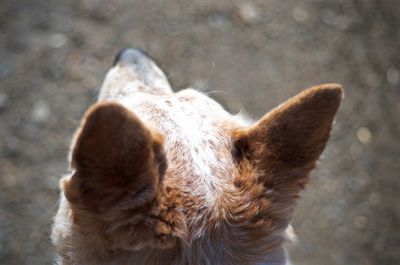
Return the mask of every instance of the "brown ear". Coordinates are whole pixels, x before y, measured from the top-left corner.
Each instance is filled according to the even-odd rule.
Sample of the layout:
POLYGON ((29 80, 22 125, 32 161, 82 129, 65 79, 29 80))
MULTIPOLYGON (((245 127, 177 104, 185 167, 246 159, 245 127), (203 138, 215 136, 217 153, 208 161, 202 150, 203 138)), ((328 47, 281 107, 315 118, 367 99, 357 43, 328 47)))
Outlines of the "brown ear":
POLYGON ((333 120, 341 101, 343 91, 339 84, 327 84, 314 87, 306 90, 282 104, 267 114, 253 126, 249 128, 233 131, 233 139, 240 154, 246 157, 260 175, 260 180, 264 183, 265 187, 274 193, 271 197, 276 207, 282 207, 288 210, 282 217, 291 215, 292 203, 306 183, 308 174, 314 167, 328 140, 333 120))
POLYGON ((82 122, 81 128, 76 137, 76 141, 72 151, 72 165, 76 170, 73 176, 68 180, 64 181, 64 193, 70 202, 95 212, 106 211, 112 206, 123 207, 124 199, 129 198, 129 207, 141 206, 154 198, 160 179, 166 170, 165 157, 163 153, 161 136, 148 129, 134 114, 118 103, 97 103, 87 111, 82 122))

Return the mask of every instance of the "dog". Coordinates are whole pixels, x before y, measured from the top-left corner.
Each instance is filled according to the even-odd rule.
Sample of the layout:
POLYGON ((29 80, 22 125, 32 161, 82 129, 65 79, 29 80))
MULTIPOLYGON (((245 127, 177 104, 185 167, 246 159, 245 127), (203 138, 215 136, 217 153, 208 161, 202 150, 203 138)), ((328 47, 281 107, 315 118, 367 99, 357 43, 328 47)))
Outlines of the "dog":
POLYGON ((72 173, 60 180, 61 191, 59 209, 55 217, 51 237, 57 253, 56 263, 64 265, 212 265, 290 265, 285 247, 291 229, 290 224, 299 194, 303 190, 314 167, 328 140, 333 120, 341 102, 343 91, 339 84, 325 84, 307 89, 277 107, 255 122, 239 114, 233 115, 224 110, 216 101, 193 89, 187 89, 174 93, 164 73, 149 56, 137 49, 130 48, 120 52, 104 80, 97 102, 86 112, 72 141, 70 156, 72 173))

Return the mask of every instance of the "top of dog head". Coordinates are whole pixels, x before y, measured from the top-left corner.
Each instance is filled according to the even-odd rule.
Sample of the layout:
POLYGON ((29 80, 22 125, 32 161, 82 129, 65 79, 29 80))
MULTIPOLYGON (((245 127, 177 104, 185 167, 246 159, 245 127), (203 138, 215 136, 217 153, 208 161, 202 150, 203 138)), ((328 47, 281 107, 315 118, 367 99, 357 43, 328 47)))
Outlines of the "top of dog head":
POLYGON ((321 85, 306 90, 269 112, 256 123, 226 112, 218 103, 199 92, 189 89, 173 93, 162 71, 144 54, 136 50, 127 50, 118 60, 105 79, 99 101, 87 111, 74 138, 71 155, 73 174, 62 180, 62 199, 53 230, 53 239, 62 264, 124 264, 285 264, 285 256, 282 251, 285 234, 291 220, 297 199, 327 142, 334 117, 342 97, 342 88, 336 84, 321 85))

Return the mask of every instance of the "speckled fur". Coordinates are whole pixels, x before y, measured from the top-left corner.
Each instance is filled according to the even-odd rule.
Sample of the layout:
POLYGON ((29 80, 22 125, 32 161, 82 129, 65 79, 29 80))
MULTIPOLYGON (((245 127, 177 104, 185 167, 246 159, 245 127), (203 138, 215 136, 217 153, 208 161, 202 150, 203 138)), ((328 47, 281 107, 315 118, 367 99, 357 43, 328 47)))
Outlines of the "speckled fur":
POLYGON ((65 265, 128 265, 139 264, 158 265, 163 264, 180 265, 227 264, 254 265, 259 264, 280 265, 289 264, 283 245, 286 239, 296 200, 327 141, 333 118, 339 106, 342 91, 339 85, 329 84, 309 89, 270 112, 257 123, 227 112, 216 102, 196 90, 188 89, 173 93, 163 72, 146 55, 138 53, 135 63, 119 63, 110 70, 104 81, 98 102, 87 111, 73 141, 71 155, 72 173, 61 180, 60 207, 54 221, 52 239, 57 251, 57 263, 65 265))

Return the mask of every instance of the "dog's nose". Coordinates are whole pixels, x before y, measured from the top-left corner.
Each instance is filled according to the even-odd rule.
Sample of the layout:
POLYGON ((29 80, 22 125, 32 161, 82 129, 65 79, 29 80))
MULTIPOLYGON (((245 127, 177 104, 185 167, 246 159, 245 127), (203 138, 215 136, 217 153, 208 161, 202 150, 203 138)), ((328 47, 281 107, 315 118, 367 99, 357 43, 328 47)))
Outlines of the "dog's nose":
MULTIPOLYGON (((130 91, 136 90, 131 87, 139 82, 133 82, 131 81, 139 81, 140 85, 144 87, 136 89, 139 91, 156 94, 160 94, 162 93, 167 94, 172 93, 171 88, 166 76, 159 66, 155 62, 155 61, 142 50, 135 48, 128 48, 120 51, 115 57, 113 66, 110 70, 103 84, 104 92, 106 88, 116 86, 117 81, 120 86, 122 86, 122 82, 125 86, 130 85, 130 91)), ((104 93, 103 93, 102 97, 106 97, 104 93)))
POLYGON ((127 48, 122 50, 116 55, 113 66, 117 65, 140 65, 146 62, 147 61, 151 60, 149 56, 143 51, 139 49, 135 48, 127 48))

